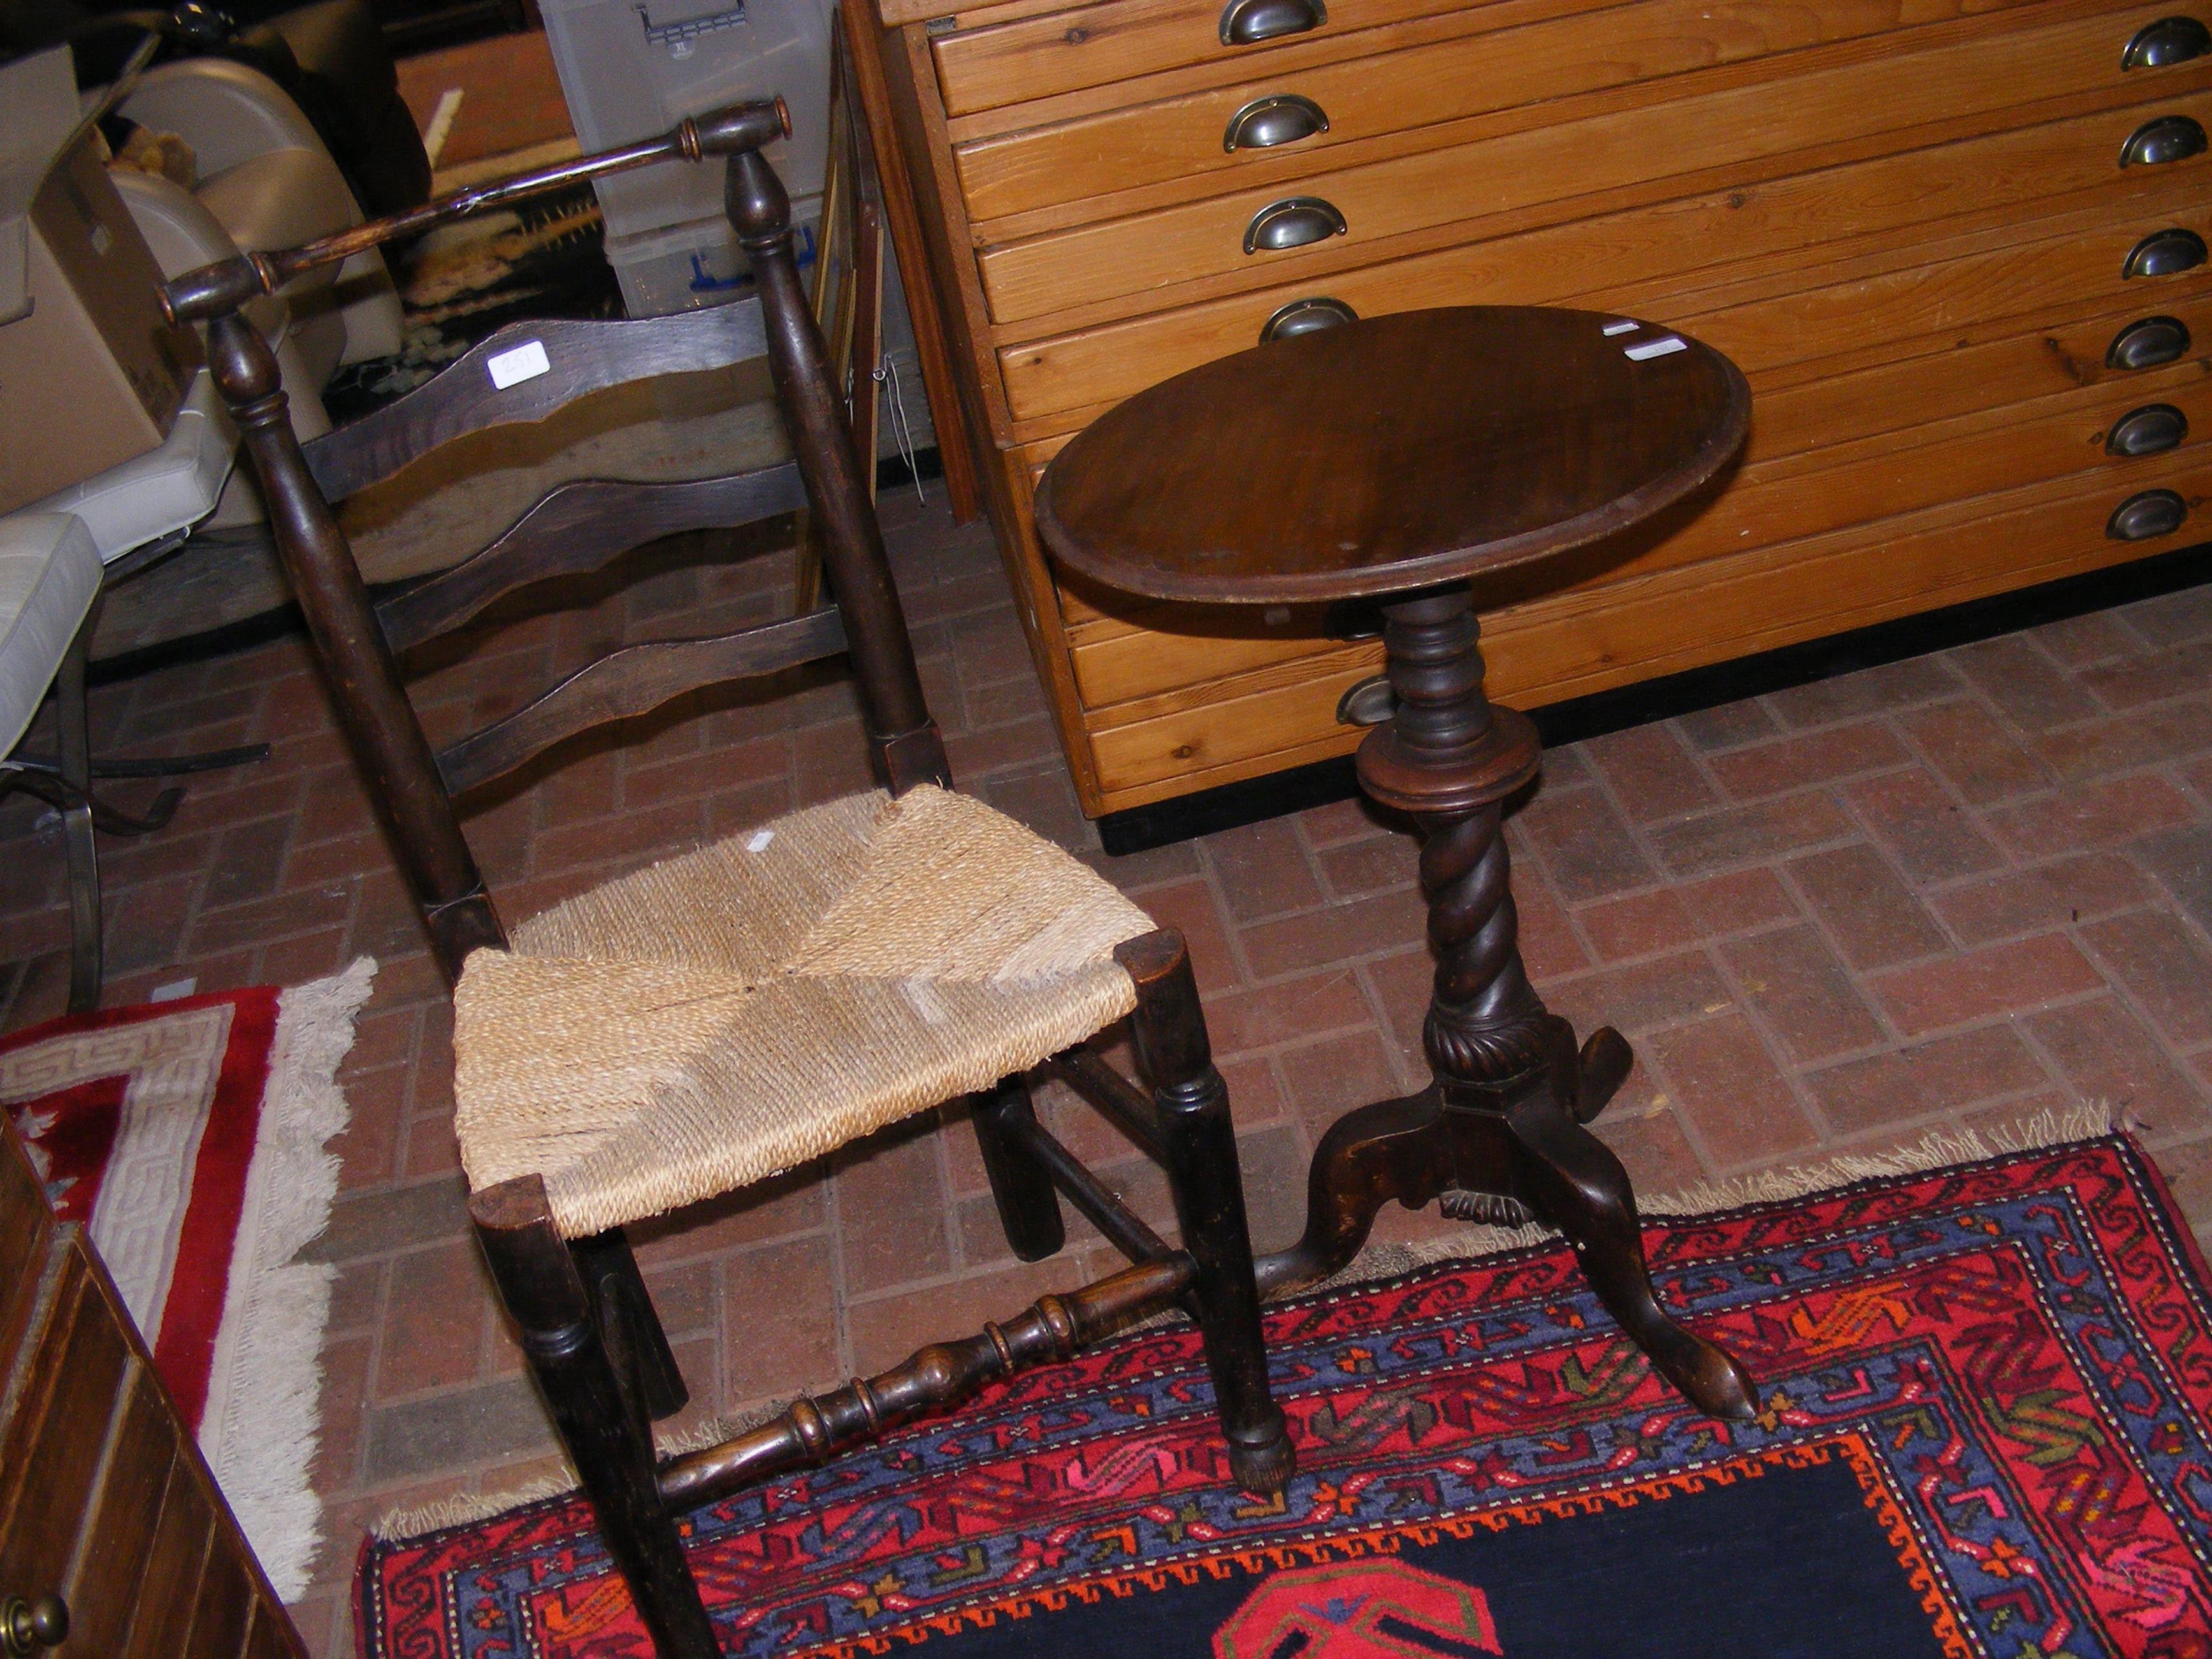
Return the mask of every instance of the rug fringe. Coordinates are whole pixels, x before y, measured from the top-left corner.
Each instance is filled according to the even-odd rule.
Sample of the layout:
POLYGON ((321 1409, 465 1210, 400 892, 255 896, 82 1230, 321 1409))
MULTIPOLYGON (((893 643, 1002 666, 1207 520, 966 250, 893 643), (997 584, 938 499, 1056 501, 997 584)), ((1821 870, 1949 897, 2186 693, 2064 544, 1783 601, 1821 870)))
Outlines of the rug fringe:
MULTIPOLYGON (((1844 1154, 1821 1163, 1705 1182, 1641 1205, 1646 1221, 1685 1219, 1759 1203, 1800 1199, 1863 1180, 1921 1173, 1936 1168, 2101 1136, 2124 1126, 2104 1103, 2046 1109, 2021 1121, 1984 1129, 1960 1127, 1935 1130, 1911 1146, 1877 1154, 1844 1154)), ((1536 1225, 1514 1229, 1471 1224, 1436 1238, 1410 1243, 1370 1245, 1346 1268, 1313 1289, 1335 1291, 1448 1260, 1477 1256, 1541 1243, 1551 1231, 1536 1225)), ((392 1510, 369 1525, 369 1534, 382 1543, 403 1543, 453 1527, 475 1524, 524 1504, 575 1492, 578 1484, 571 1471, 499 1493, 457 1495, 429 1504, 392 1510)), ((785 1407, 776 1405, 713 1420, 657 1441, 657 1449, 665 1457, 713 1446, 778 1416, 785 1407)))
POLYGON ((462 1493, 422 1505, 397 1509, 370 1522, 367 1528, 369 1536, 380 1542, 402 1543, 452 1528, 476 1524, 514 1508, 574 1492, 579 1485, 572 1472, 564 1471, 517 1486, 499 1495, 462 1493))
MULTIPOLYGON (((1865 1180, 1922 1173, 1936 1168, 2101 1136, 2124 1126, 2105 1103, 2094 1102, 2063 1109, 2048 1108, 2023 1121, 1979 1129, 1959 1125, 1930 1131, 1918 1142, 1881 1153, 1840 1154, 1826 1161, 1698 1183, 1683 1191, 1638 1202, 1646 1222, 1687 1219, 1759 1203, 1793 1200, 1865 1180)), ((1536 1224, 1514 1229, 1472 1224, 1445 1235, 1408 1243, 1369 1247, 1343 1272, 1316 1289, 1333 1289, 1445 1261, 1534 1245, 1552 1236, 1552 1230, 1536 1224)))
MULTIPOLYGON (((382 1542, 403 1542, 452 1527, 474 1524, 514 1508, 545 1498, 571 1494, 579 1489, 579 1480, 564 1457, 560 1471, 493 1494, 456 1494, 426 1504, 394 1509, 370 1523, 367 1529, 372 1537, 382 1542)), ((711 1419, 678 1432, 656 1436, 656 1453, 668 1458, 713 1447, 781 1415, 787 1406, 780 1401, 711 1419)))
POLYGON ((1963 1126, 1933 1130, 1915 1145, 1877 1154, 1842 1154, 1820 1164, 1702 1183, 1680 1194, 1653 1200, 1646 1208, 1653 1217, 1692 1217, 1757 1203, 1790 1200, 1838 1188, 1861 1180, 1917 1173, 1941 1167, 2102 1136, 2122 1126, 2106 1103, 2095 1102, 2064 1109, 2047 1108, 2029 1118, 1980 1130, 1963 1126))
POLYGON ((378 964, 363 956, 340 975, 283 990, 244 1213, 258 1224, 241 1227, 234 1250, 223 1318, 199 1436, 202 1451, 279 1598, 291 1603, 306 1593, 322 1540, 321 1506, 309 1483, 319 1440, 320 1352, 336 1271, 332 1265, 292 1260, 327 1224, 337 1189, 339 1159, 324 1144, 346 1127, 349 1111, 335 1075, 352 1044, 355 1017, 368 995, 378 964))

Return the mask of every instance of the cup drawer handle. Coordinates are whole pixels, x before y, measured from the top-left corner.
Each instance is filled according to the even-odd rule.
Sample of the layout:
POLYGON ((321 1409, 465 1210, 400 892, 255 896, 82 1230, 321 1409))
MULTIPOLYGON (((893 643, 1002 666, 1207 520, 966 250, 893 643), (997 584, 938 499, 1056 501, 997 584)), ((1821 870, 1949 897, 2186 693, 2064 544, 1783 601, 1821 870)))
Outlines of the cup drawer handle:
POLYGON ((2141 456, 2161 453, 2177 447, 2188 436, 2189 424, 2183 410, 2170 404, 2158 403, 2142 406, 2117 419, 2108 433, 2106 447, 2108 453, 2118 456, 2141 456))
POLYGON ((2121 502, 2108 520, 2106 532, 2110 539, 2131 542, 2154 538, 2174 532, 2187 517, 2187 505, 2181 495, 2167 488, 2141 491, 2121 502))
POLYGON ((2143 237, 2130 251, 2124 264, 2124 276, 2130 278, 2165 276, 2185 272, 2203 264, 2209 255, 2203 239, 2188 229, 2176 228, 2154 232, 2143 237))
POLYGON ((2136 370, 2159 366, 2179 360, 2189 350, 2192 340, 2189 330, 2179 318, 2160 315, 2140 319, 2126 325, 2114 337, 2105 358, 2108 368, 2121 370, 2136 370))
POLYGON ((1288 302, 1271 315, 1260 331, 1259 341, 1263 343, 1329 329, 1358 320, 1357 313, 1349 304, 1328 296, 1311 296, 1288 302))
POLYGON ((2161 165, 2179 161, 2203 153, 2207 148, 2207 136, 2202 125, 2185 116, 2166 116, 2148 121, 2136 130, 2123 146, 2118 164, 2123 167, 2147 165, 2161 165))
POLYGON ((2189 61, 2212 51, 2212 31, 2194 16, 2171 15, 2145 25, 2130 38, 2123 51, 2123 69, 2127 70, 2167 66, 2189 61))
POLYGON ((1377 674, 1356 683, 1342 694, 1335 714, 1339 724, 1358 726, 1378 726, 1391 719, 1395 710, 1395 695, 1386 675, 1377 674))
MULTIPOLYGON (((1348 226, 1344 216, 1331 204, 1319 198, 1302 197, 1282 199, 1261 209, 1249 224, 1243 242, 1247 255, 1263 251, 1286 251, 1347 233, 1348 226)), ((2199 258, 2203 258, 2203 244, 2199 242, 2199 258)))
MULTIPOLYGON (((1268 149, 1295 143, 1329 131, 1329 122, 1324 111, 1313 100, 1293 94, 1261 97, 1244 105, 1231 118, 1224 132, 1224 152, 1268 149)), ((2199 149, 2203 148, 2203 132, 2198 131, 2199 149)))
POLYGON ((1231 0, 1220 15, 1218 29, 1220 43, 1226 46, 1247 46, 1316 29, 1328 21, 1324 0, 1231 0))

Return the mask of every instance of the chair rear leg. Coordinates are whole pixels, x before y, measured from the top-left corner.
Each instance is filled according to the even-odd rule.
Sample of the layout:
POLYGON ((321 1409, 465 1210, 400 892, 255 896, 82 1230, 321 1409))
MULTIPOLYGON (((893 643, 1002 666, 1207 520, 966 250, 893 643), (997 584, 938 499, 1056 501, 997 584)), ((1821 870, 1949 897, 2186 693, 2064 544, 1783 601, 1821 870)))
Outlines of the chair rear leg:
POLYGON ((58 772, 67 794, 61 808, 70 898, 72 945, 68 1009, 72 1013, 90 1012, 98 1006, 103 972, 102 910, 98 872, 88 732, 88 671, 89 648, 100 607, 96 597, 65 653, 55 682, 58 772))
POLYGON ((644 1407, 652 1421, 672 1416, 688 1404, 689 1393, 625 1233, 616 1230, 568 1242, 580 1271, 602 1312, 614 1315, 606 1334, 620 1376, 638 1377, 644 1407))
POLYGON ((1282 1491, 1293 1472, 1296 1460, 1282 1411, 1272 1400, 1234 1133, 1224 1082, 1211 1062, 1210 1044, 1182 939, 1164 929, 1123 945, 1115 953, 1136 983, 1139 1004, 1132 1020, 1138 1059, 1158 1108, 1164 1158, 1184 1243, 1198 1270, 1193 1294, 1233 1474, 1241 1488, 1262 1494, 1282 1491))
POLYGON ((981 1154, 1008 1244, 1018 1258, 1029 1262, 1050 1257, 1064 1247, 1065 1227, 1057 1194, 1047 1170, 1006 1129, 1011 1121, 1035 1123, 1034 1107, 1026 1079, 1017 1075, 1002 1080, 992 1091, 969 1096, 971 1115, 981 1154))
POLYGON ((528 1176, 483 1190, 470 1199, 470 1211, 493 1279, 521 1334, 525 1352, 594 1511, 603 1540, 623 1577, 659 1659, 718 1659, 720 1648, 682 1548, 675 1518, 660 1498, 645 1411, 622 1382, 574 1255, 553 1224, 541 1179, 528 1176))

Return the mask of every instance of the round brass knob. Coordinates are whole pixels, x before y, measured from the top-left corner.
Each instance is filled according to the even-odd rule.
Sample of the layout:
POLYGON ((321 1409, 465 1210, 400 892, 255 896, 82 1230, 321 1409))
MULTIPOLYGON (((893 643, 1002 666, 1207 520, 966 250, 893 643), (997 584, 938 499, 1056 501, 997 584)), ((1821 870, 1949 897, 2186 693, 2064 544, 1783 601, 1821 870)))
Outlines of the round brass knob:
POLYGON ((0 1649, 11 1659, 25 1659, 46 1649, 57 1647, 67 1638, 70 1620, 68 1607, 60 1596, 47 1594, 32 1601, 14 1595, 0 1600, 0 1649))

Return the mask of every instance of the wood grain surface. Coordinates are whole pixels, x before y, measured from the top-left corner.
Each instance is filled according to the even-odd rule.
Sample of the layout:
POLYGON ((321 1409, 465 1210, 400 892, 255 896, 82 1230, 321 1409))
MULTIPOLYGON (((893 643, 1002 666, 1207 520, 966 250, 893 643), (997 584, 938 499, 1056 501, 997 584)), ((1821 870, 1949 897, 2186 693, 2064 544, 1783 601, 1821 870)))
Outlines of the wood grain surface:
POLYGON ((1748 422, 1749 393, 1735 368, 1708 348, 1679 335, 1593 313, 1472 307, 1376 319, 1261 347, 1186 374, 1131 399, 1077 438, 1048 467, 1036 507, 1045 542, 1067 564, 1109 586, 1149 596, 1254 603, 1405 591, 1556 553, 1632 526, 1711 479, 1741 445, 1748 422))

